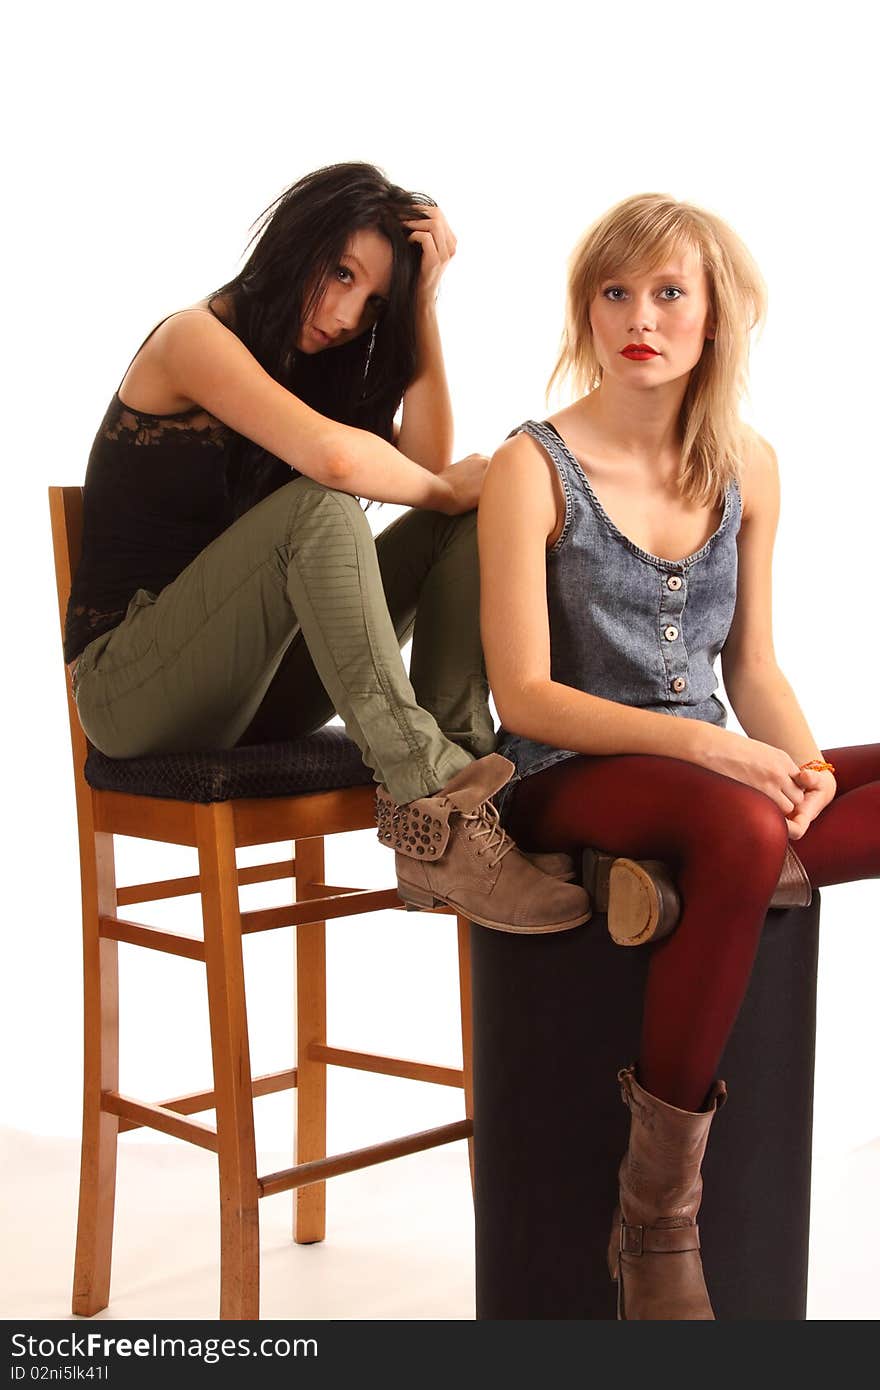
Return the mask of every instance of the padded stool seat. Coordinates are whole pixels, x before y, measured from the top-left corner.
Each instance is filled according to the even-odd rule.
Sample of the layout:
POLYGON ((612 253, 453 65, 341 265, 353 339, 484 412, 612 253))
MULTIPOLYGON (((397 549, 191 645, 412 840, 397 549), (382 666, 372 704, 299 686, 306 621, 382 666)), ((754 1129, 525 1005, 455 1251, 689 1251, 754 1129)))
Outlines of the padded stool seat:
POLYGON ((373 772, 363 764, 358 746, 339 728, 329 726, 313 734, 283 742, 241 746, 223 751, 188 752, 121 759, 110 758, 91 747, 85 763, 85 778, 92 789, 205 804, 250 798, 283 797, 371 784, 373 772))

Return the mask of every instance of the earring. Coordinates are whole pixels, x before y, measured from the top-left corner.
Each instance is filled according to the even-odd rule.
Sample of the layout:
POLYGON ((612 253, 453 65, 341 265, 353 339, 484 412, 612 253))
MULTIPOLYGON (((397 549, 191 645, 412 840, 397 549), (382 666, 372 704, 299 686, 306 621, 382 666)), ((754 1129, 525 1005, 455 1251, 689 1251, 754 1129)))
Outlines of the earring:
POLYGON ((375 347, 377 332, 377 324, 373 323, 365 364, 363 377, 365 382, 367 376, 375 347))

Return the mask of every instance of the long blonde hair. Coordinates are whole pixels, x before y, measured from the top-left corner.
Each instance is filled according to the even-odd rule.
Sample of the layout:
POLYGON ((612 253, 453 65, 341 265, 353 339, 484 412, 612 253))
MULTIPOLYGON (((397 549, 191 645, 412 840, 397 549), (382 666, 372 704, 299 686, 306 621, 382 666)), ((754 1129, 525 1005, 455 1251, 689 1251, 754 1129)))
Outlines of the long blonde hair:
POLYGON ((706 275, 714 339, 708 340, 689 380, 680 415, 683 440, 679 483, 683 496, 702 504, 716 504, 722 499, 728 483, 739 474, 746 428, 739 415, 739 402, 746 388, 750 331, 762 322, 767 307, 764 280, 743 242, 724 221, 708 211, 662 194, 641 194, 618 203, 590 227, 574 251, 569 266, 566 321, 560 354, 548 383, 548 395, 555 382, 568 379, 579 395, 595 389, 603 379, 590 324, 590 306, 602 283, 625 271, 657 269, 674 252, 690 247, 699 254, 706 275))

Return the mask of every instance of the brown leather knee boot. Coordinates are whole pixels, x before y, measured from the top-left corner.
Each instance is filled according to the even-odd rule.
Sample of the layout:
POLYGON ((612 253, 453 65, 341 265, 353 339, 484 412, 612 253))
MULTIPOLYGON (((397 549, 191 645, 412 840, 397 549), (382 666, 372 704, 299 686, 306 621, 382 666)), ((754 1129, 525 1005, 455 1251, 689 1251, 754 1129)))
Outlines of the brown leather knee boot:
POLYGON ((615 1212, 609 1248, 609 1266, 612 1277, 618 1280, 618 1318, 626 1320, 714 1320, 714 1316, 703 1276, 697 1216, 702 1194, 701 1166, 714 1113, 726 1100, 726 1085, 719 1081, 712 1087, 705 1111, 697 1113, 680 1110, 647 1093, 635 1080, 633 1066, 619 1072, 623 1100, 631 1114, 629 1145, 619 1168, 619 1207, 615 1212))

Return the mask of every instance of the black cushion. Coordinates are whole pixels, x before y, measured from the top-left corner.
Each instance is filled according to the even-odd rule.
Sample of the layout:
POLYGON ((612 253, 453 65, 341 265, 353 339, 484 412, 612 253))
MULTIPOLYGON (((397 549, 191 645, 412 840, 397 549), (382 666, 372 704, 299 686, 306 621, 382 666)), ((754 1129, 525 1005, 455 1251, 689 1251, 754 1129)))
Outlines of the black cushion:
POLYGON ((372 771, 366 767, 356 744, 339 728, 329 726, 315 733, 284 742, 250 745, 217 751, 167 754, 115 760, 91 748, 85 766, 85 778, 93 789, 206 804, 230 800, 289 796, 370 784, 373 780, 372 771))

